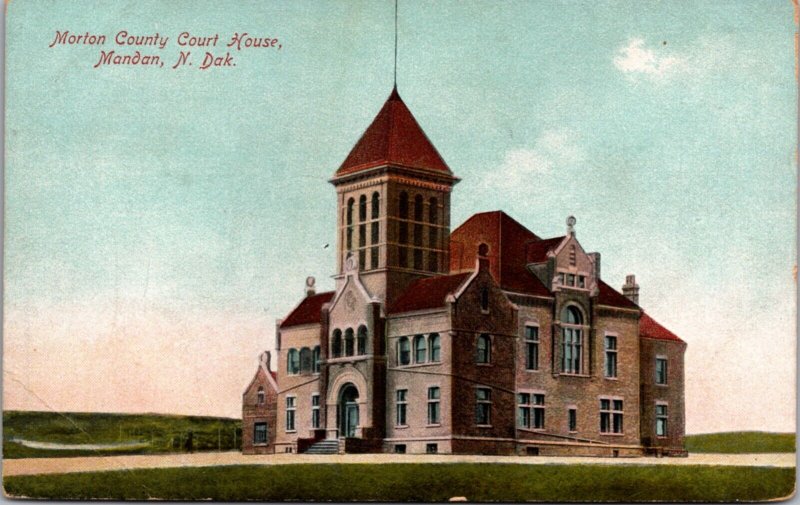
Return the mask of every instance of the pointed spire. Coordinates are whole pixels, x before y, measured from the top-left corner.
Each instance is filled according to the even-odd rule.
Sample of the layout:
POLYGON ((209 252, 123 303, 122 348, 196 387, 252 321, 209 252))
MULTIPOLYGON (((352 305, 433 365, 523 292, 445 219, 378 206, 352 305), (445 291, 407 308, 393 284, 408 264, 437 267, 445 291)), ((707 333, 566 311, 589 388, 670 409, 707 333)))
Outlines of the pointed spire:
POLYGON ((428 138, 401 98, 395 86, 378 114, 353 148, 335 175, 341 176, 381 166, 389 165, 426 170, 452 176, 452 172, 428 138))

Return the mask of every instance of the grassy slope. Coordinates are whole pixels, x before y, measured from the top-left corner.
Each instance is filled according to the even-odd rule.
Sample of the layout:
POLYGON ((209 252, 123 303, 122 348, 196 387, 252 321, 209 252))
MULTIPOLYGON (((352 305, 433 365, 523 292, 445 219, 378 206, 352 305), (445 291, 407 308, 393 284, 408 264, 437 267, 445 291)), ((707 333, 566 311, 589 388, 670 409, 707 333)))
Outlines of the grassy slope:
POLYGON ((128 454, 172 452, 182 450, 181 442, 189 431, 193 431, 193 446, 195 450, 218 450, 218 430, 223 451, 240 447, 241 435, 241 421, 234 419, 207 417, 142 414, 64 413, 20 411, 5 411, 3 415, 3 457, 8 458, 128 454), (142 449, 108 449, 100 451, 65 451, 32 449, 9 441, 14 437, 33 441, 78 444, 94 443, 99 444, 139 441, 151 442, 150 448, 142 449), (236 430, 236 447, 234 447, 234 430, 236 430))
POLYGON ((794 433, 744 432, 726 432, 724 433, 717 433, 693 435, 687 435, 685 439, 686 449, 691 453, 776 453, 795 452, 796 438, 794 433))
POLYGON ((12 477, 4 478, 4 487, 8 495, 39 498, 84 499, 94 498, 135 499, 159 498, 164 499, 263 500, 402 501, 444 501, 453 496, 464 496, 471 501, 707 501, 762 500, 789 496, 794 491, 795 469, 732 467, 677 466, 527 465, 499 464, 381 464, 334 465, 229 466, 221 467, 161 469, 95 473, 12 477))

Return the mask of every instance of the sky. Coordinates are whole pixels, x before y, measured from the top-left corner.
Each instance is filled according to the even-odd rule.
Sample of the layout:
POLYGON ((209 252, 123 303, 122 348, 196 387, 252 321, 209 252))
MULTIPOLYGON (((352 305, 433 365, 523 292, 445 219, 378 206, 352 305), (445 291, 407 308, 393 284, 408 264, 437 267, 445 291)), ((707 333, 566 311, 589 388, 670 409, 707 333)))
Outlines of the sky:
MULTIPOLYGON (((7 5, 3 409, 173 413, 239 416, 242 392, 256 370, 258 353, 274 346, 275 320, 286 316, 303 294, 305 277, 315 275, 320 290, 333 288, 336 194, 328 181, 388 96, 393 85, 394 3, 389 1, 290 2, 176 1, 65 2, 34 0, 7 5), (179 53, 178 36, 184 31, 200 36, 220 35, 214 55, 223 55, 234 32, 279 39, 280 48, 232 50, 235 66, 198 70, 205 48, 192 48, 195 65, 171 69, 179 53), (131 55, 136 50, 161 57, 165 67, 95 65, 102 50, 131 55), (166 48, 117 46, 113 38, 123 29, 131 34, 169 36, 166 48), (105 46, 51 44, 57 32, 106 34, 105 46)), ((791 2, 493 2, 399 1, 397 83, 399 93, 460 181, 452 196, 452 228, 476 212, 501 209, 542 237, 563 235, 567 215, 577 216, 577 237, 588 251, 601 251, 603 280, 620 289, 626 274, 636 274, 644 310, 689 343, 686 358, 687 431, 691 433, 747 429, 795 431, 795 281, 796 101, 793 15, 791 2)))

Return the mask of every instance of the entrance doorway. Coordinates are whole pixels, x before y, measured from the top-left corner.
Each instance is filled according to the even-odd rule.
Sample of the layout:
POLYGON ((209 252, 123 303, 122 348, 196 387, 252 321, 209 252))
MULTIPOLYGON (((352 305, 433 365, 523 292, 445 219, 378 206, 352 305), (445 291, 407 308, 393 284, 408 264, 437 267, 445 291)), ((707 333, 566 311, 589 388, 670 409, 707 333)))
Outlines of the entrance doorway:
POLYGON ((337 429, 340 437, 355 437, 357 428, 359 424, 359 407, 357 401, 359 397, 357 388, 351 383, 346 383, 341 389, 339 395, 339 401, 337 405, 338 416, 337 417, 337 429))

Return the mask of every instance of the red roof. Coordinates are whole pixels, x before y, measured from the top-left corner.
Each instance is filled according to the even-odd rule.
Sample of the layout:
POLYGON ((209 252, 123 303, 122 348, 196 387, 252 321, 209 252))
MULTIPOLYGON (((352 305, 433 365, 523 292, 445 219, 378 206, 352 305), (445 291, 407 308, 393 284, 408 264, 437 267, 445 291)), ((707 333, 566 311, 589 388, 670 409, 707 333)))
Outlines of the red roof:
POLYGON ((544 239, 536 242, 528 243, 526 258, 528 263, 538 263, 547 261, 547 256, 550 251, 558 247, 566 236, 561 236, 548 239, 544 239))
POLYGON ((446 297, 457 290, 473 272, 466 272, 457 274, 440 276, 415 280, 393 304, 387 312, 391 313, 399 313, 441 307, 445 304, 446 297))
POLYGON ((534 244, 538 244, 542 239, 502 211, 492 211, 475 214, 451 233, 451 271, 462 271, 474 268, 479 245, 485 242, 489 247, 488 257, 491 273, 502 289, 515 292, 550 297, 550 292, 537 277, 526 269, 526 251, 534 244))
POLYGON ((452 175, 451 171, 398 94, 395 88, 371 124, 360 138, 338 170, 335 175, 340 176, 388 164, 440 172, 452 175))
POLYGON ((608 285, 604 281, 600 280, 599 283, 599 291, 598 304, 631 309, 639 309, 638 305, 635 304, 629 299, 608 285))
POLYGON ((321 310, 322 306, 333 298, 334 292, 330 291, 305 297, 295 309, 284 319, 280 325, 281 328, 305 324, 316 323, 321 323, 321 310))
POLYGON ((647 314, 643 312, 640 319, 639 328, 640 337, 654 339, 675 341, 685 343, 683 340, 653 319, 647 314))

